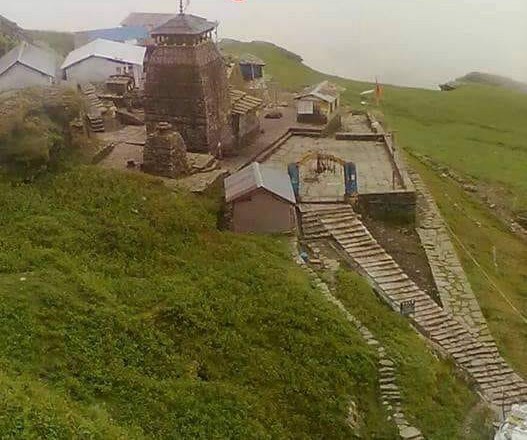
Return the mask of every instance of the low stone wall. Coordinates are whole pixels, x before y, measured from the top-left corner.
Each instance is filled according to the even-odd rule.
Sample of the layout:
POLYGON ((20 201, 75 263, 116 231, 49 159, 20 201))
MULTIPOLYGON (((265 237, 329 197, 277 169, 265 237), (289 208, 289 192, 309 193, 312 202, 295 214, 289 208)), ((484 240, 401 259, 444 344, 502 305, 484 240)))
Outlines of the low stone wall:
POLYGON ((359 212, 370 216, 376 219, 400 223, 414 223, 415 221, 417 199, 415 191, 393 191, 395 192, 372 194, 360 194, 358 197, 358 203, 357 207, 359 212))
POLYGON ((410 176, 414 183, 417 190, 417 231, 426 253, 443 307, 457 318, 466 324, 470 331, 484 343, 494 345, 494 341, 475 295, 462 266, 454 245, 438 207, 423 181, 416 172, 411 172, 410 176))

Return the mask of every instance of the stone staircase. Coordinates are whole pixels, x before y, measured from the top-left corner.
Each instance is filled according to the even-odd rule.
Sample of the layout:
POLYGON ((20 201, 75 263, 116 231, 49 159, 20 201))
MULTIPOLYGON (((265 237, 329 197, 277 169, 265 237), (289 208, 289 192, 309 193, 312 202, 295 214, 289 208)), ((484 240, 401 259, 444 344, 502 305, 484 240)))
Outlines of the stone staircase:
POLYGON ((511 369, 499 353, 495 343, 485 343, 479 340, 464 323, 439 306, 408 277, 395 261, 377 242, 350 206, 345 204, 337 205, 304 205, 300 206, 302 231, 305 240, 333 239, 343 256, 360 272, 368 278, 378 293, 395 311, 399 312, 402 301, 415 300, 415 313, 409 316, 414 326, 441 351, 451 357, 462 371, 469 376, 485 399, 497 409, 504 406, 507 411, 512 404, 527 401, 527 383, 511 369))
POLYGON ((89 83, 81 87, 87 106, 87 117, 90 127, 91 131, 98 133, 105 131, 104 121, 102 115, 104 110, 104 106, 102 102, 97 95, 95 87, 90 83, 89 83))

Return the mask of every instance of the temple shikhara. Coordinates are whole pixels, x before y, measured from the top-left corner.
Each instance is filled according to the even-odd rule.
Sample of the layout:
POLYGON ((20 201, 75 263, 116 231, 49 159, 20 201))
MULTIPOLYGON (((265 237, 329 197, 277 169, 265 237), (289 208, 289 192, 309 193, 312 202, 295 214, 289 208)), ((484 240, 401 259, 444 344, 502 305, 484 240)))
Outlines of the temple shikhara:
POLYGON ((224 60, 213 39, 218 23, 184 13, 182 6, 179 14, 151 32, 151 36, 156 44, 148 49, 145 70, 145 121, 148 132, 152 132, 160 121, 170 123, 174 129, 180 133, 189 152, 209 153, 217 157, 232 154, 235 146, 231 112, 231 99, 224 60))

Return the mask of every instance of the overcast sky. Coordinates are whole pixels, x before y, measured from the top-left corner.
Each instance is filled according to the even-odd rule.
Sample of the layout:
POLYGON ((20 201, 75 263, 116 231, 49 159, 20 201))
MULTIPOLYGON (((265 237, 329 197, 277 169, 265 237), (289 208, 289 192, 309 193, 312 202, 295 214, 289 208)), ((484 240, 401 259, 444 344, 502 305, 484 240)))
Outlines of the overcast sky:
MULTIPOLYGON (((248 40, 256 39, 272 41, 302 55, 307 63, 321 70, 357 79, 373 80, 376 75, 383 81, 403 85, 432 87, 439 83, 475 70, 501 74, 527 82, 527 0, 246 0, 242 2, 231 0, 191 0, 189 12, 221 21, 220 36, 248 40)), ((178 0, 17 0, 1 2, 0 13, 25 28, 64 30, 77 30, 116 26, 131 11, 176 12, 178 0)))

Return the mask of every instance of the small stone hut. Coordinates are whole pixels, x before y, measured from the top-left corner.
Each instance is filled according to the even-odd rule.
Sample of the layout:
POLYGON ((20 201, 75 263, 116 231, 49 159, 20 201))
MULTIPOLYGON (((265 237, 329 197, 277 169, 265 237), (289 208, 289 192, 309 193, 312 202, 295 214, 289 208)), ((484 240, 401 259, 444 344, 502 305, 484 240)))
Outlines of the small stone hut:
POLYGON ((232 230, 239 233, 290 233, 296 229, 296 201, 290 179, 286 172, 256 162, 228 177, 224 181, 226 201, 231 206, 232 220, 232 230))

